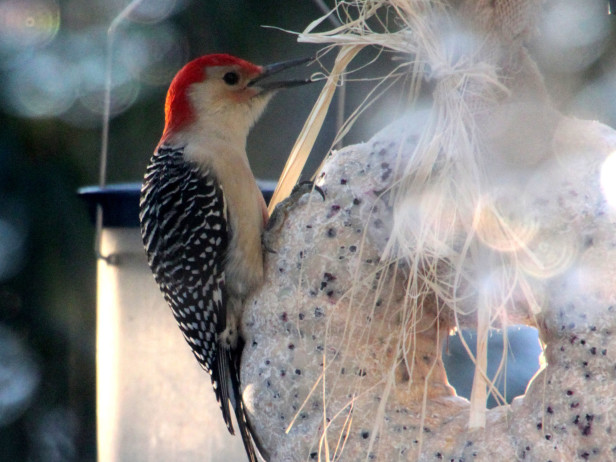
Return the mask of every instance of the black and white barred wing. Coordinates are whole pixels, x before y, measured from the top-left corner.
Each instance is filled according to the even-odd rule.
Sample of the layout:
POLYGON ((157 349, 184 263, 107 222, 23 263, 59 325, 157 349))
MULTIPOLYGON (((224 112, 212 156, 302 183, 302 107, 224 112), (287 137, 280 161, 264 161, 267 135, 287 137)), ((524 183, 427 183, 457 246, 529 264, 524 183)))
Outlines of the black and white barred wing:
POLYGON ((184 336, 202 367, 211 375, 213 387, 229 431, 233 432, 228 402, 230 397, 229 382, 229 352, 218 345, 217 337, 226 327, 226 299, 224 266, 225 254, 228 244, 228 233, 223 192, 213 177, 184 161, 181 150, 173 150, 163 146, 153 157, 145 177, 140 206, 140 215, 143 239, 150 266, 184 336))

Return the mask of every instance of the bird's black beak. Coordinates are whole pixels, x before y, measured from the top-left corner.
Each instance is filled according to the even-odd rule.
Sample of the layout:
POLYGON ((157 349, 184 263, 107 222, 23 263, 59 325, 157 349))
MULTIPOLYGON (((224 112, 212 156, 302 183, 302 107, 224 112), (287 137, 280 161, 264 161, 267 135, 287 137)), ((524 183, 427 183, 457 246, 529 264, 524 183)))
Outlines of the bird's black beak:
POLYGON ((264 92, 285 88, 293 87, 311 83, 314 81, 310 78, 268 82, 262 82, 262 80, 270 76, 278 73, 284 70, 314 61, 314 58, 310 57, 311 58, 303 58, 285 61, 267 65, 262 67, 263 71, 260 75, 248 83, 249 87, 257 85, 264 92))

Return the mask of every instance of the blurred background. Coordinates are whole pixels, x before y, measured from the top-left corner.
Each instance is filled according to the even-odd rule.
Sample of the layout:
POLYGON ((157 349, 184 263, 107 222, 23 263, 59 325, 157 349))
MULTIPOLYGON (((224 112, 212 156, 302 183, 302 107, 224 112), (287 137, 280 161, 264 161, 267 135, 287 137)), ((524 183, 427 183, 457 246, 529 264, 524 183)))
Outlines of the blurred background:
MULTIPOLYGON (((0 461, 94 461, 96 457, 95 426, 95 283, 94 230, 82 201, 76 195, 77 188, 98 182, 105 69, 106 31, 113 18, 129 3, 125 0, 0 0, 0 257, 0 461)), ((190 59, 212 52, 227 52, 260 64, 315 54, 317 47, 296 43, 294 35, 275 28, 299 32, 322 13, 315 1, 237 0, 225 1, 145 0, 118 30, 113 51, 112 98, 107 182, 139 182, 163 128, 163 105, 167 85, 177 70, 190 59)), ((556 105, 566 113, 616 126, 616 19, 608 14, 605 0, 554 0, 546 4, 532 48, 556 105)), ((248 151, 256 177, 275 181, 321 87, 317 84, 278 95, 249 139, 248 151)), ((395 85, 361 120, 345 140, 345 144, 366 140, 396 115, 399 98, 395 85)), ((537 366, 538 345, 524 328, 520 351, 510 361, 513 376, 514 363, 525 366, 517 380, 522 391, 537 366)), ((335 133, 335 109, 331 111, 306 172, 311 173, 331 146, 335 133)), ((348 82, 347 114, 363 100, 372 83, 348 82)), ((390 56, 383 56, 376 67, 378 75, 391 65, 390 56)), ((376 74, 374 66, 353 75, 357 79, 376 74)), ((448 362, 468 369, 453 352, 448 362)), ((362 58, 367 61, 378 53, 368 49, 362 58)), ((517 395, 509 387, 508 398, 517 395)), ((332 55, 323 60, 331 64, 332 55)))

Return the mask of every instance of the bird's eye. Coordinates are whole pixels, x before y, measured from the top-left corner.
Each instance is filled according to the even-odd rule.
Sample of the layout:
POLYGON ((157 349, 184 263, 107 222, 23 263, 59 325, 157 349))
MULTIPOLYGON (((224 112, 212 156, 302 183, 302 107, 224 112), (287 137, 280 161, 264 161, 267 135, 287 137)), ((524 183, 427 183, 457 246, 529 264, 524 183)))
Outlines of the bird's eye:
POLYGON ((224 82, 229 85, 233 85, 237 84, 239 80, 239 75, 235 72, 227 72, 223 77, 224 82))

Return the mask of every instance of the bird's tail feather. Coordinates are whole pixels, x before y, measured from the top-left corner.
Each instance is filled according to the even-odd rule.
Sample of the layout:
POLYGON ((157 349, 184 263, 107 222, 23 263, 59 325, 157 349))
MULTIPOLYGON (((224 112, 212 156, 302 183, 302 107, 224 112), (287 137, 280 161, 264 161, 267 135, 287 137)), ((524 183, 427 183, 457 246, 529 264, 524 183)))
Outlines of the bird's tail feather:
POLYGON ((229 405, 235 398, 235 393, 231 396, 228 389, 232 386, 226 376, 232 366, 233 362, 230 357, 229 350, 219 347, 217 353, 218 358, 216 372, 212 376, 212 382, 215 388, 216 397, 222 412, 225 423, 230 434, 235 435, 229 405), (218 377, 214 377, 214 375, 218 375, 218 377))

